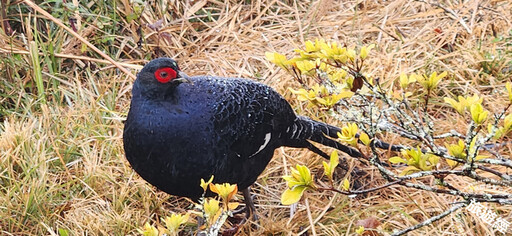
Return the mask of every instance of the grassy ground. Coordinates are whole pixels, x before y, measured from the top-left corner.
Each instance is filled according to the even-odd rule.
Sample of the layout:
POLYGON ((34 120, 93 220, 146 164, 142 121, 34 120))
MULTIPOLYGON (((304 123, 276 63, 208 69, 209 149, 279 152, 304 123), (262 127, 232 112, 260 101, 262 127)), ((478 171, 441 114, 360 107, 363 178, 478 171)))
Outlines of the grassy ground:
MULTIPOLYGON (((134 235, 145 222, 154 222, 171 212, 185 212, 190 202, 156 190, 136 175, 125 160, 122 145, 122 121, 127 114, 133 77, 120 70, 79 39, 87 41, 118 62, 122 62, 134 75, 144 63, 153 58, 167 56, 177 59, 182 70, 191 75, 203 74, 252 78, 268 84, 286 96, 300 114, 315 117, 336 125, 335 120, 294 100, 287 88, 300 86, 296 81, 265 59, 265 51, 290 52, 308 40, 320 37, 351 46, 375 43, 378 47, 367 62, 369 75, 386 80, 394 80, 402 73, 425 68, 450 72, 450 78, 441 85, 440 94, 451 96, 477 93, 486 99, 486 108, 492 111, 503 109, 504 83, 512 79, 512 4, 508 1, 489 0, 460 2, 444 1, 439 5, 421 1, 336 1, 332 0, 300 1, 277 0, 233 1, 93 1, 81 3, 74 1, 38 1, 39 6, 76 31, 79 37, 70 34, 54 20, 36 12, 22 1, 1 0, 0 16, 0 82, 0 235, 134 235)), ((284 148, 277 150, 274 158, 254 187, 258 211, 261 217, 258 230, 246 225, 239 235, 296 235, 353 235, 357 221, 374 217, 382 224, 377 228, 382 235, 416 224, 447 209, 456 198, 421 191, 392 187, 363 198, 353 199, 334 193, 311 193, 307 204, 301 202, 294 216, 290 216, 290 209, 279 204, 280 194, 286 187, 281 177, 296 163, 304 164, 321 174, 321 159, 308 151, 284 148)), ((416 231, 410 235, 492 235, 497 231, 463 209, 454 214, 416 231)), ((464 121, 446 109, 434 114, 441 118, 435 125, 441 130, 465 130, 464 121)), ((494 204, 483 204, 511 223, 511 207, 494 204)), ((482 191, 511 192, 511 188, 488 189, 483 185, 462 179, 454 181, 462 189, 473 184, 482 191)), ((364 182, 379 181, 375 170, 367 170, 370 174, 364 182)), ((511 145, 504 151, 509 156, 511 145)))

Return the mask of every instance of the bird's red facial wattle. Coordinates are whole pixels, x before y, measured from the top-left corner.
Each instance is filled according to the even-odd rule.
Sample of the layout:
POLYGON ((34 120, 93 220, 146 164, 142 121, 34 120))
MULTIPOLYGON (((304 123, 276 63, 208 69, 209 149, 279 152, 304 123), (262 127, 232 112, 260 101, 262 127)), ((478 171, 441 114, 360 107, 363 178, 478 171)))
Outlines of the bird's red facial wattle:
POLYGON ((157 80, 161 83, 166 83, 176 78, 177 74, 177 72, 173 69, 169 67, 166 67, 156 70, 155 74, 154 74, 157 80))

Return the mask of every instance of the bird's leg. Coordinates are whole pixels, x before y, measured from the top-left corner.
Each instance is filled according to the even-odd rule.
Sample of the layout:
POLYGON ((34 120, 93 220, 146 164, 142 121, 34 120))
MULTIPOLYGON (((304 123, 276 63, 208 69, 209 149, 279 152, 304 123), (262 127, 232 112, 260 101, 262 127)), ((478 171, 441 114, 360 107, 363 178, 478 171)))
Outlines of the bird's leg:
POLYGON ((243 222, 244 222, 249 219, 249 216, 252 216, 252 220, 256 221, 259 219, 258 218, 253 200, 254 197, 250 195, 250 189, 249 187, 241 191, 244 197, 244 200, 245 206, 242 207, 233 211, 233 215, 236 215, 241 213, 245 211, 245 218, 243 222))
POLYGON ((244 197, 244 201, 246 206, 246 218, 249 219, 249 216, 253 215, 252 216, 252 220, 256 222, 257 220, 258 222, 258 215, 257 217, 255 206, 250 192, 250 188, 249 187, 243 190, 242 191, 244 197))

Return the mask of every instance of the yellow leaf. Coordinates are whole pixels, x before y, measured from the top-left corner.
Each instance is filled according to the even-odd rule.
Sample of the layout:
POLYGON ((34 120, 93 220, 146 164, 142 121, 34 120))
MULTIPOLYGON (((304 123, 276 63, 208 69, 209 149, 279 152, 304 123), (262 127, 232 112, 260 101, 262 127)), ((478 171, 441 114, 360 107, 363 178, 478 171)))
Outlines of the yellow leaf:
POLYGON ((354 61, 356 53, 354 49, 348 49, 346 53, 346 56, 352 61, 354 61))
POLYGON ((155 226, 151 225, 147 222, 146 222, 143 227, 141 231, 141 229, 138 229, 139 233, 140 233, 145 236, 158 236, 159 234, 158 230, 155 226))
POLYGON ((227 183, 221 184, 216 184, 210 183, 209 186, 211 191, 218 194, 224 201, 226 203, 235 195, 238 190, 238 188, 236 184, 231 184, 227 183))
POLYGON ((471 106, 470 111, 474 122, 479 125, 483 124, 487 118, 488 114, 488 111, 485 111, 480 103, 476 103, 471 106))
POLYGON ((229 210, 233 210, 237 208, 239 204, 238 202, 232 202, 228 203, 228 208, 229 210))
POLYGON ((219 203, 220 203, 218 200, 214 199, 206 199, 204 203, 204 204, 203 208, 206 215, 206 217, 211 218, 216 215, 220 208, 219 203))
POLYGON ((348 98, 353 96, 354 94, 355 93, 348 90, 345 90, 343 91, 337 95, 342 97, 340 98, 348 98))
POLYGON ((343 188, 342 186, 343 190, 348 191, 350 188, 350 182, 346 179, 344 179, 343 184, 343 188))
POLYGON ((290 205, 295 203, 299 201, 301 198, 306 188, 305 186, 297 186, 292 189, 286 189, 283 193, 281 197, 281 203, 284 205, 290 205))
POLYGON ((309 53, 309 52, 313 52, 316 51, 316 48, 313 42, 309 40, 305 42, 305 49, 306 49, 305 51, 309 53))
POLYGON ((355 137, 358 131, 358 128, 356 124, 354 123, 350 123, 343 127, 342 128, 342 133, 338 132, 338 137, 344 142, 352 146, 357 146, 357 141, 356 137, 355 137))
POLYGON ((400 86, 402 89, 406 89, 410 83, 416 82, 416 74, 412 74, 409 76, 408 77, 405 73, 401 73, 399 79, 400 86))
POLYGON ((508 93, 509 103, 512 103, 512 82, 507 82, 505 86, 508 93))
POLYGON ((472 95, 474 96, 468 97, 463 97, 459 96, 459 101, 463 104, 464 104, 466 108, 470 108, 473 104, 477 104, 477 103, 481 104, 483 102, 483 98, 478 98, 480 97, 476 94, 472 95))
POLYGON ((370 140, 369 136, 365 133, 361 133, 359 137, 359 139, 363 144, 367 146, 369 145, 371 140, 370 140))
POLYGON ((315 62, 308 60, 305 60, 301 61, 297 61, 296 64, 297 68, 301 73, 302 74, 310 74, 310 75, 315 73, 316 66, 315 62))
POLYGON ((88 47, 87 46, 87 45, 83 43, 81 46, 81 52, 82 54, 86 52, 88 47))
POLYGON ((287 88, 294 94, 297 95, 297 99, 300 101, 311 101, 315 100, 316 96, 316 93, 313 91, 308 91, 302 88, 298 90, 295 90, 291 88, 287 88))
POLYGON ((360 57, 362 60, 366 59, 366 58, 368 55, 369 51, 375 47, 375 44, 372 44, 368 46, 369 47, 364 46, 361 48, 360 53, 360 57))
POLYGON ((448 159, 446 159, 447 164, 451 167, 453 168, 457 166, 459 163, 459 162, 448 159))
POLYGON ((404 89, 409 85, 409 81, 407 75, 405 73, 401 73, 399 79, 400 87, 404 89))
MULTIPOLYGON (((496 129, 495 134, 493 137, 493 139, 497 140, 501 138, 502 136, 508 132, 509 131, 505 132, 505 127, 501 127, 496 129)), ((494 128, 493 124, 489 123, 488 125, 488 129, 489 135, 492 131, 493 126, 494 128)))
POLYGON ((214 176, 213 174, 207 182, 203 181, 205 180, 201 178, 200 183, 201 181, 200 185, 203 189, 205 193, 207 189, 209 184, 212 183, 214 176))
POLYGON ((505 134, 511 131, 512 129, 512 113, 508 114, 504 119, 504 124, 503 129, 504 127, 503 133, 505 134))
POLYGON ((313 177, 310 172, 310 171, 306 166, 297 164, 295 168, 291 168, 291 175, 289 176, 285 176, 281 177, 287 181, 287 183, 289 188, 293 188, 299 186, 307 186, 312 188, 316 188, 314 183, 313 181, 313 177))
POLYGON ((421 170, 413 166, 409 166, 407 167, 398 175, 403 176, 415 173, 420 171, 421 170))
POLYGON ((332 180, 332 171, 329 164, 327 162, 323 161, 322 163, 324 167, 324 175, 325 175, 330 179, 332 180))
POLYGON ((402 163, 406 164, 407 163, 406 160, 405 160, 402 158, 398 156, 393 156, 395 157, 391 157, 389 160, 389 162, 393 164, 402 163))
POLYGON ((339 82, 347 76, 348 74, 345 70, 341 69, 335 69, 335 70, 329 73, 328 76, 332 83, 333 82, 339 82))
POLYGON ((331 152, 330 159, 330 165, 332 170, 334 170, 337 166, 339 163, 339 156, 337 151, 335 150, 331 152))
POLYGON ((166 217, 166 218, 162 220, 164 221, 167 229, 168 230, 172 233, 177 233, 180 226, 188 221, 189 215, 190 214, 186 214, 184 215, 172 213, 170 217, 166 217))
POLYGON ((430 169, 435 166, 439 163, 440 157, 432 154, 428 154, 424 155, 428 163, 430 169))
POLYGON ((434 89, 439 84, 440 80, 446 76, 448 72, 444 72, 439 75, 437 75, 437 72, 433 72, 427 79, 427 76, 426 75, 418 76, 417 78, 420 83, 425 89, 430 90, 434 89))
POLYGON ((268 60, 275 64, 284 69, 287 69, 286 64, 286 56, 283 55, 276 52, 265 52, 265 55, 267 59, 268 60))
POLYGON ((309 186, 312 182, 312 178, 313 178, 308 167, 304 165, 298 165, 297 163, 296 168, 299 171, 301 179, 304 181, 304 185, 309 186))
POLYGON ((363 226, 359 226, 359 228, 357 228, 355 232, 359 235, 362 235, 364 233, 365 229, 363 226))
POLYGON ((323 85, 318 84, 314 84, 312 87, 312 91, 314 91, 314 93, 322 96, 328 95, 330 94, 327 88, 323 85))
POLYGON ((324 161, 323 162, 324 169, 324 173, 331 181, 333 172, 339 163, 339 159, 338 152, 336 151, 332 151, 334 152, 331 152, 329 164, 324 161))
POLYGON ((466 158, 465 145, 463 141, 459 139, 458 144, 448 145, 446 147, 447 149, 449 154, 455 157, 460 159, 464 159, 466 158))
POLYGON ((462 115, 464 114, 465 105, 462 101, 461 103, 461 98, 459 95, 459 102, 451 98, 444 98, 444 101, 452 106, 458 113, 462 115))

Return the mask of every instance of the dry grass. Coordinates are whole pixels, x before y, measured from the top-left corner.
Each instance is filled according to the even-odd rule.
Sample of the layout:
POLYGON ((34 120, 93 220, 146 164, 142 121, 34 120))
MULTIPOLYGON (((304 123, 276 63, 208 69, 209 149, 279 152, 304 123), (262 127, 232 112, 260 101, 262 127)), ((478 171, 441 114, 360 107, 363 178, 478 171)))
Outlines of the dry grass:
MULTIPOLYGON (((451 76, 440 89, 436 116, 440 118, 436 125, 441 130, 466 130, 465 122, 441 105, 441 97, 476 93, 486 98, 486 109, 499 112, 505 105, 503 98, 504 83, 510 80, 512 68, 512 4, 507 1, 489 0, 460 2, 444 0, 441 6, 420 1, 341 1, 327 0, 305 1, 278 0, 234 1, 148 1, 140 17, 132 22, 126 17, 137 11, 136 4, 125 0, 112 2, 93 1, 81 6, 79 11, 72 8, 74 0, 62 5, 39 2, 41 6, 69 26, 69 18, 74 18, 80 36, 135 73, 149 59, 161 56, 175 57, 183 70, 190 75, 204 74, 253 78, 270 85, 289 98, 299 114, 320 118, 331 124, 336 121, 315 110, 309 110, 290 96, 287 87, 297 87, 298 83, 263 58, 266 51, 290 52, 308 40, 320 37, 353 46, 374 43, 379 47, 367 62, 369 75, 391 82, 402 72, 425 70, 448 71, 451 76)), ((133 172, 124 157, 122 146, 122 121, 128 110, 132 78, 119 70, 53 21, 32 10, 21 2, 8 3, 2 0, 0 20, 8 20, 8 24, 1 24, 0 41, 0 235, 53 235, 65 232, 75 235, 133 235, 143 223, 157 221, 171 212, 184 212, 190 203, 157 191, 133 172), (35 42, 36 53, 29 51, 29 42, 35 42), (32 60, 40 59, 40 68, 34 66, 32 60)), ((383 224, 377 228, 383 235, 416 224, 447 209, 457 198, 420 191, 393 187, 356 200, 334 193, 310 193, 307 204, 302 202, 290 218, 290 208, 280 205, 279 198, 286 185, 281 178, 295 163, 306 164, 317 172, 321 171, 321 160, 310 152, 284 148, 279 150, 254 187, 258 210, 262 219, 257 230, 245 225, 239 235, 293 235, 305 232, 321 235, 353 235, 357 220, 375 217, 383 224), (311 212, 313 227, 307 215, 307 207, 311 212)), ((435 223, 415 231, 410 235, 490 235, 496 233, 494 229, 466 211, 461 210, 435 223)), ((494 204, 485 204, 511 223, 511 207, 494 204)), ((365 182, 372 186, 381 181, 375 170, 367 169, 370 174, 365 182)), ((510 192, 511 188, 488 189, 478 184, 478 191, 510 192)), ((464 179, 456 179, 456 187, 464 188, 473 183, 464 179)))

